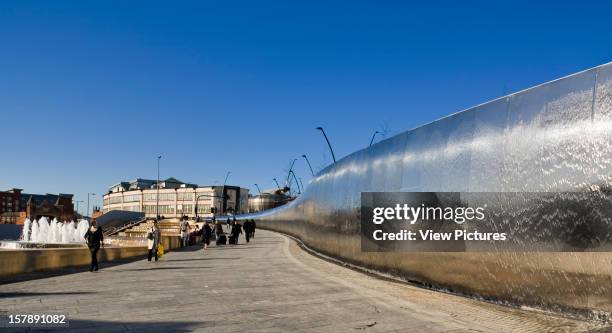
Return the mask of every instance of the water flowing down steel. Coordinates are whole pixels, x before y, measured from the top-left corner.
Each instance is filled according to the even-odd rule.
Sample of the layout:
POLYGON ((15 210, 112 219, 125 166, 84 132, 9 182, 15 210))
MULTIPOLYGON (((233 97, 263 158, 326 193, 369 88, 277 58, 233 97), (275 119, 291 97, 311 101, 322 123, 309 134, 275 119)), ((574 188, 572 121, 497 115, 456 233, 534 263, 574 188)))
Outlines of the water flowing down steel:
MULTIPOLYGON (((612 311, 612 256, 607 252, 478 252, 444 253, 373 253, 360 251, 360 192, 576 192, 598 191, 609 195, 612 185, 612 62, 491 101, 402 133, 351 154, 316 174, 301 196, 286 206, 240 217, 256 219, 259 226, 294 235, 315 250, 362 267, 382 271, 411 280, 461 293, 564 311, 575 311, 592 316, 609 315, 612 311)), ((604 225, 603 232, 610 232, 612 225, 604 225)))

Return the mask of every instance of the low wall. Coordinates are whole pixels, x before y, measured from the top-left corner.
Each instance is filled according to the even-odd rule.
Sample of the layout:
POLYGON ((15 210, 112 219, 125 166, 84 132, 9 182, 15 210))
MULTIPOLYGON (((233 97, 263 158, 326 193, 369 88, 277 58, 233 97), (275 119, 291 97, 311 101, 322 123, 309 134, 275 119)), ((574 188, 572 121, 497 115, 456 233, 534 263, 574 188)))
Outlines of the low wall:
MULTIPOLYGON (((60 269, 71 267, 86 266, 90 264, 90 253, 87 247, 81 248, 52 248, 17 250, 4 250, 0 251, 0 276, 4 277, 17 274, 60 269)), ((100 262, 104 262, 141 256, 142 257, 146 256, 147 252, 146 247, 107 247, 101 249, 98 254, 98 258, 100 262)))
POLYGON ((165 251, 170 251, 181 247, 181 238, 177 236, 163 236, 162 234, 161 239, 161 243, 163 246, 165 251))
MULTIPOLYGON (((0 277, 6 277, 19 274, 46 271, 50 271, 64 268, 86 266, 90 265, 90 251, 85 247, 80 248, 52 248, 30 249, 4 250, 0 250, 0 277)), ((106 247, 99 250, 98 257, 99 262, 107 262, 118 260, 138 257, 145 258, 148 252, 146 246, 128 246, 126 247, 106 247)), ((180 238, 173 236, 162 236, 161 241, 166 252, 180 247, 180 238)))

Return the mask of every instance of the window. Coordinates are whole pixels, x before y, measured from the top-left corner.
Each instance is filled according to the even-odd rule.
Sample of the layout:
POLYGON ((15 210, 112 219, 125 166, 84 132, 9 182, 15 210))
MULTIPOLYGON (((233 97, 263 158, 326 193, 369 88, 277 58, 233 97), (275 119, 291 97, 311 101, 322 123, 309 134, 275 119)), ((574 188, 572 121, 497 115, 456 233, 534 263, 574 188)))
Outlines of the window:
MULTIPOLYGON (((174 207, 167 205, 159 205, 159 214, 161 215, 170 214, 174 214, 174 207)), ((157 206, 155 205, 145 205, 144 208, 144 212, 145 214, 154 215, 157 213, 157 206)))
POLYGON ((198 214, 209 214, 211 209, 211 206, 208 204, 198 204, 197 208, 198 214))
POLYGON ((174 201, 176 197, 175 193, 160 193, 160 201, 174 201))
POLYGON ((144 196, 144 201, 156 201, 156 193, 145 193, 144 196))
POLYGON ((189 204, 185 204, 181 205, 178 205, 177 208, 177 214, 192 214, 193 212, 193 205, 189 204))
MULTIPOLYGON (((176 196, 175 193, 160 193, 159 196, 159 201, 174 201, 176 196)), ((145 193, 144 196, 144 201, 157 201, 157 193, 153 192, 155 193, 145 193)))
POLYGON ((177 195, 177 200, 180 201, 193 201, 194 199, 194 193, 192 192, 178 192, 177 195))
POLYGON ((123 208, 123 210, 136 212, 140 212, 140 206, 136 205, 137 206, 127 206, 123 208))
POLYGON ((136 202, 140 201, 141 196, 138 194, 134 195, 128 195, 124 196, 124 202, 136 202))

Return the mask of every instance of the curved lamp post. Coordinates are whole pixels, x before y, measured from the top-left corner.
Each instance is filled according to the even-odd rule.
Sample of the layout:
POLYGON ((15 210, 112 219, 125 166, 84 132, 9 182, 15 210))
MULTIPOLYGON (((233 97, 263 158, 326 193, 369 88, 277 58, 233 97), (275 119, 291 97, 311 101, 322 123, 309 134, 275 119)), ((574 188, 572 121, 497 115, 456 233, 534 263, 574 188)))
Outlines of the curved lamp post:
POLYGON ((298 194, 301 194, 301 190, 299 182, 296 176, 295 172, 291 171, 290 172, 292 176, 293 174, 293 177, 296 183, 298 190, 298 194))
POLYGON ((376 135, 380 133, 377 129, 377 132, 376 130, 372 136, 369 146, 372 146, 373 143, 376 135))
POLYGON ((258 191, 261 196, 261 191, 258 185, 259 184, 254 183, 256 184, 254 184, 258 190, 258 191))
POLYGON ((289 184, 290 182, 291 173, 294 165, 297 160, 297 158, 294 158, 292 162, 286 179, 286 183, 284 184, 289 184))
POLYGON ((306 155, 304 153, 302 156, 306 161, 308 165, 312 175, 314 178, 314 173, 311 165, 306 155))
POLYGON ((278 189, 280 189, 280 186, 276 178, 273 178, 273 179, 276 184, 278 189))
POLYGON ((231 173, 231 171, 228 171, 226 174, 225 179, 223 185, 225 187, 228 178, 231 173))
POLYGON ((327 143, 329 148, 332 155, 332 157, 335 164, 336 162, 336 158, 329 140, 323 128, 321 127, 317 127, 316 129, 321 131, 327 143))

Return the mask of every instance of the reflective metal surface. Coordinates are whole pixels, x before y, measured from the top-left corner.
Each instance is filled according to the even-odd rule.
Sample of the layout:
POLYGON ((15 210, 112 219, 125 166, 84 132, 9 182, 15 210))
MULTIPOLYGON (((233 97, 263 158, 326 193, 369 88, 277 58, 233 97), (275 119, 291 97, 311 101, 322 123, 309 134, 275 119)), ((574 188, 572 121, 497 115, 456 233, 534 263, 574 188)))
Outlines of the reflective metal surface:
POLYGON ((612 183, 612 64, 607 64, 477 106, 403 133, 351 154, 317 174, 301 197, 285 206, 254 214, 244 215, 239 218, 255 218, 260 226, 294 235, 316 250, 352 263, 457 292, 565 311, 575 310, 596 316, 612 313, 612 255, 605 252, 575 253, 475 252, 457 253, 369 253, 361 251, 359 234, 360 193, 380 191, 470 192, 533 192, 610 191, 612 183))

